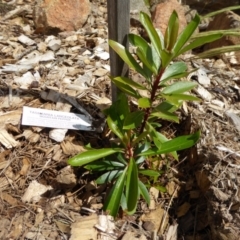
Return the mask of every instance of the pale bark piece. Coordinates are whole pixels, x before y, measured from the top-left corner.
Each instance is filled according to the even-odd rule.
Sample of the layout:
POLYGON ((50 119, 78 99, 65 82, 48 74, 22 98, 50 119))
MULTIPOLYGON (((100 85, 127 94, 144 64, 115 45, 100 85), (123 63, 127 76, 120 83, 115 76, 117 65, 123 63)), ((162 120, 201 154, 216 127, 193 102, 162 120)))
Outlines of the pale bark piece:
POLYGON ((42 197, 41 198, 42 194, 43 194, 49 190, 50 190, 54 189, 50 186, 46 186, 37 182, 36 180, 33 180, 29 185, 24 194, 22 197, 22 201, 25 203, 27 202, 31 202, 35 203, 39 201, 42 197))
POLYGON ((94 226, 97 224, 98 220, 98 216, 95 214, 90 216, 84 217, 78 220, 71 225, 71 235, 70 240, 79 240, 81 237, 81 240, 97 239, 98 232, 95 228, 94 226))
POLYGON ((240 117, 236 114, 232 111, 234 110, 227 110, 225 113, 235 127, 240 133, 240 117))
POLYGON ((74 1, 70 0, 37 0, 34 10, 33 14, 33 18, 35 25, 37 33, 44 33, 46 34, 55 32, 66 31, 75 31, 82 27, 86 21, 91 11, 91 5, 89 0, 78 0, 74 1))
POLYGON ((171 15, 174 10, 177 12, 179 19, 179 33, 186 27, 187 23, 187 21, 185 15, 185 10, 183 6, 176 0, 170 0, 163 3, 158 4, 155 9, 152 16, 153 23, 155 28, 158 28, 162 33, 164 36, 168 23, 169 19, 171 15))

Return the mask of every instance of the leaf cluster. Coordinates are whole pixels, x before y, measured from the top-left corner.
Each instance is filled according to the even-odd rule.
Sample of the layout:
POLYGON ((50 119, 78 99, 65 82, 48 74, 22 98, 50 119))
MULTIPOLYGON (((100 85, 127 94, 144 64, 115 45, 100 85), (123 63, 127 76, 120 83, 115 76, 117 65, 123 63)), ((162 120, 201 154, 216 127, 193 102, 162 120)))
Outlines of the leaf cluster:
POLYGON ((169 20, 168 26, 164 35, 155 29, 149 16, 141 11, 140 16, 140 20, 146 31, 149 37, 150 42, 135 34, 129 34, 129 41, 136 49, 136 55, 131 54, 124 46, 110 39, 109 44, 114 51, 119 55, 127 65, 146 79, 145 84, 140 84, 132 79, 120 76, 116 77, 110 77, 112 81, 121 91, 117 99, 110 108, 105 111, 107 124, 109 128, 115 137, 115 143, 110 148, 94 149, 87 149, 87 151, 79 154, 68 160, 68 163, 73 166, 83 166, 88 170, 92 172, 96 172, 100 175, 96 180, 96 184, 111 183, 112 187, 105 201, 104 208, 110 215, 116 216, 120 207, 129 214, 133 214, 136 210, 138 200, 141 196, 149 205, 150 197, 147 188, 151 182, 154 183, 160 177, 162 173, 161 169, 156 168, 152 161, 159 161, 163 156, 171 156, 171 159, 178 160, 178 156, 177 151, 188 148, 196 144, 200 136, 200 131, 189 135, 180 136, 170 139, 161 132, 161 119, 178 123, 179 119, 176 112, 182 105, 184 101, 197 101, 198 99, 189 93, 197 84, 183 79, 189 74, 185 62, 175 61, 178 56, 192 49, 223 37, 222 33, 213 33, 206 35, 198 35, 194 34, 200 22, 200 18, 197 14, 196 16, 179 35, 179 21, 177 13, 174 11, 169 20), (131 109, 129 103, 129 96, 136 101, 138 105, 137 109, 131 109), (141 92, 145 92, 144 96, 141 92))

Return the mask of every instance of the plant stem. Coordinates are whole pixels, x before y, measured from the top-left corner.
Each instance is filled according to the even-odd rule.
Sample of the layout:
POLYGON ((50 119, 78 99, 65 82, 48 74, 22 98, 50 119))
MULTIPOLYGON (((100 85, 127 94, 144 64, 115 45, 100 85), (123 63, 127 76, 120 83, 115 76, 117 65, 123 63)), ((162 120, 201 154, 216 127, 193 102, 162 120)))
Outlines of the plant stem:
MULTIPOLYGON (((151 96, 150 101, 151 99, 151 106, 154 101, 156 96, 157 91, 159 88, 159 86, 160 80, 165 70, 165 68, 161 68, 161 69, 154 82, 152 88, 151 96)), ((141 134, 144 130, 145 126, 151 112, 152 106, 149 108, 148 108, 145 110, 144 119, 139 132, 141 134)))

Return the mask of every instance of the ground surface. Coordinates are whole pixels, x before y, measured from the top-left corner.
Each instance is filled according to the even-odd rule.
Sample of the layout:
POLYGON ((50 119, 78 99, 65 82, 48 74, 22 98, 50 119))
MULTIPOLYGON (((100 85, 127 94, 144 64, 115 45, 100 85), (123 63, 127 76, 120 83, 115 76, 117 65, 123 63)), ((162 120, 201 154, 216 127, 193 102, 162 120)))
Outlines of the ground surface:
MULTIPOLYGON (((96 239, 97 235, 108 232, 104 239, 136 239, 156 239, 157 234, 162 239, 239 239, 240 205, 238 188, 240 180, 240 156, 239 149, 240 143, 238 114, 240 109, 239 85, 240 81, 239 67, 226 61, 211 59, 194 61, 195 67, 189 59, 190 55, 181 57, 190 68, 201 67, 211 81, 207 85, 205 80, 195 73, 191 80, 200 82, 200 86, 193 93, 203 100, 197 103, 187 104, 179 113, 182 119, 180 125, 164 124, 162 131, 170 135, 189 134, 201 128, 202 136, 198 145, 180 154, 180 162, 160 162, 165 172, 160 180, 167 193, 161 193, 155 189, 151 189, 153 197, 150 211, 143 202, 139 202, 138 212, 132 216, 121 216, 113 223, 115 230, 105 225, 96 228, 99 218, 105 216, 101 211, 103 199, 106 194, 106 186, 98 186, 93 182, 94 177, 83 169, 72 169, 65 163, 68 158, 82 151, 84 145, 90 142, 93 147, 108 146, 108 129, 103 125, 103 132, 70 130, 66 133, 57 132, 51 128, 22 126, 20 120, 23 106, 73 112, 81 113, 83 108, 97 120, 96 126, 100 126, 105 120, 100 110, 110 103, 109 61, 105 57, 107 50, 106 2, 94 0, 93 5, 93 12, 84 28, 77 32, 61 33, 55 38, 61 41, 57 50, 51 50, 48 36, 35 34, 32 19, 32 1, 16 1, 13 5, 0 4, 1 21, 0 30, 0 93, 1 111, 0 120, 1 124, 0 139, 0 239, 96 239), (34 41, 31 45, 19 39, 23 33, 34 41), (63 142, 56 142, 59 134, 63 136, 63 142), (14 15, 8 14, 17 8, 21 9, 14 15), (34 189, 29 193, 30 185, 34 189), (174 232, 177 228, 178 238, 174 232)), ((131 73, 135 79, 139 78, 136 74, 131 73)), ((137 33, 137 27, 130 30, 137 33)))

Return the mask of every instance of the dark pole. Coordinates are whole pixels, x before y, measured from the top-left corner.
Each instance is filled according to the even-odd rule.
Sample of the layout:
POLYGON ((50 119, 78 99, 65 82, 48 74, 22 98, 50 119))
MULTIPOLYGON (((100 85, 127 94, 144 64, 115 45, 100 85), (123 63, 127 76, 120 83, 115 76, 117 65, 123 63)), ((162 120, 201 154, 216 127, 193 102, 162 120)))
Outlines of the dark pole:
MULTIPOLYGON (((130 18, 130 0, 107 0, 108 18, 108 31, 109 39, 115 40, 116 41, 128 48, 128 38, 127 36, 129 32, 130 18)), ((111 70, 110 74, 114 77, 119 76, 123 76, 127 77, 128 75, 128 67, 118 55, 110 48, 110 64, 111 70)), ((116 101, 117 97, 118 90, 114 84, 113 83, 111 87, 112 89, 112 102, 116 101)))

